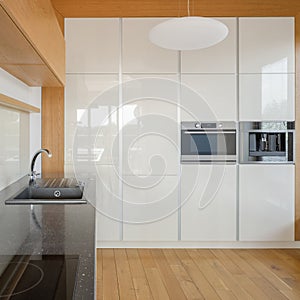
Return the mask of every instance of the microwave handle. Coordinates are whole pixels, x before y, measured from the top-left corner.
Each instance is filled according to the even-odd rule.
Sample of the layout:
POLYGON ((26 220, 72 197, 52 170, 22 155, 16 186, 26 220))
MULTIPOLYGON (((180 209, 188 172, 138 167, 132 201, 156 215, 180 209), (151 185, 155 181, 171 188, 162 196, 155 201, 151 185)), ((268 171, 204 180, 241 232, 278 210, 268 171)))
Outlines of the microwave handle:
POLYGON ((232 134, 236 134, 236 131, 184 131, 184 134, 190 134, 188 135, 199 134, 206 135, 212 133, 216 133, 220 134, 221 133, 225 134, 227 133, 232 134))

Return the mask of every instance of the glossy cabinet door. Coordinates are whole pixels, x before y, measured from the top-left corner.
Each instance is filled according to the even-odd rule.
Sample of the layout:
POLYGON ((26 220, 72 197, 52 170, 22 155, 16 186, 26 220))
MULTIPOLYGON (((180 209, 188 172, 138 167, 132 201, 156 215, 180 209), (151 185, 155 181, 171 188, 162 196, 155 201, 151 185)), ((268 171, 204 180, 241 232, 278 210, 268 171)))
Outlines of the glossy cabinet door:
POLYGON ((221 42, 215 45, 208 48, 198 50, 188 51, 181 51, 181 73, 201 73, 208 74, 212 73, 219 74, 229 73, 234 74, 236 73, 237 41, 237 18, 215 18, 227 26, 229 31, 228 36, 221 42))
POLYGON ((65 91, 65 122, 66 126, 65 137, 65 160, 67 164, 73 161, 74 147, 78 150, 78 159, 83 159, 88 156, 91 150, 89 146, 93 143, 93 160, 102 165, 113 164, 118 161, 118 122, 119 90, 117 85, 119 77, 115 74, 108 75, 98 74, 68 74, 67 77, 65 91))
POLYGON ((179 172, 179 146, 178 101, 178 90, 179 84, 173 80, 178 78, 174 75, 157 74, 149 76, 142 76, 125 74, 123 80, 123 86, 122 93, 123 97, 121 113, 122 113, 122 128, 121 132, 122 136, 123 174, 127 176, 130 175, 151 176, 162 176, 177 175, 179 172))
POLYGON ((174 241, 178 240, 178 176, 123 176, 123 237, 124 241, 174 241))
POLYGON ((96 184, 96 217, 97 223, 96 227, 97 237, 97 241, 117 241, 121 239, 122 221, 122 201, 120 195, 120 177, 118 173, 118 169, 113 166, 105 165, 97 166, 98 174, 96 184))
POLYGON ((219 120, 222 121, 237 121, 237 113, 236 109, 237 105, 236 100, 236 75, 212 74, 205 75, 197 74, 189 75, 183 74, 181 79, 183 84, 181 91, 181 97, 180 102, 181 106, 181 121, 192 121, 196 120, 211 121, 219 120))
POLYGON ((176 73, 178 70, 178 58, 179 52, 177 51, 164 49, 157 46, 150 42, 149 37, 149 33, 152 28, 158 24, 166 20, 165 18, 122 18, 123 37, 122 35, 123 43, 122 53, 123 63, 123 72, 128 73, 176 73))
POLYGON ((240 74, 239 79, 239 96, 240 102, 239 106, 240 116, 240 121, 259 121, 288 120, 292 121, 295 120, 295 74, 240 74))
POLYGON ((241 241, 294 241, 294 193, 295 165, 239 165, 239 187, 240 227, 239 229, 241 241))
POLYGON ((182 165, 181 186, 181 239, 184 241, 236 241, 236 224, 237 220, 236 189, 236 184, 237 180, 236 175, 236 165, 182 165))
POLYGON ((65 24, 66 52, 66 73, 118 73, 120 60, 120 26, 118 18, 76 18, 72 19, 66 19, 65 24))
POLYGON ((294 18, 290 17, 277 17, 271 18, 262 17, 260 18, 239 18, 239 73, 295 73, 295 67, 294 18))

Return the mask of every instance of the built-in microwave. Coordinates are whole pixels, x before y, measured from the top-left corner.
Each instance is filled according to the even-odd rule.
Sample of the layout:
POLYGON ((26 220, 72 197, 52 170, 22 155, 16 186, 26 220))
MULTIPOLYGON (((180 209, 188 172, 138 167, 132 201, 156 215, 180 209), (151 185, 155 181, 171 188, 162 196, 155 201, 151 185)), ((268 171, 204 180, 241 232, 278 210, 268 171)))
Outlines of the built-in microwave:
POLYGON ((206 163, 219 162, 219 163, 226 162, 236 163, 236 122, 200 122, 197 121, 193 122, 181 122, 181 163, 193 163, 202 162, 206 163))

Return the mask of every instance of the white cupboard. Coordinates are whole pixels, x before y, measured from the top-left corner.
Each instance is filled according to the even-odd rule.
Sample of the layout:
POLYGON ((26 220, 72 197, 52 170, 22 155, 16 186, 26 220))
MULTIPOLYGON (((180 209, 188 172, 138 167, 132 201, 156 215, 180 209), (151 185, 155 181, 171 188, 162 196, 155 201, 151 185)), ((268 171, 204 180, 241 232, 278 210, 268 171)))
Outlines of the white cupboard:
POLYGON ((295 165, 240 165, 239 170, 239 196, 240 202, 239 206, 240 238, 241 241, 294 241, 294 215, 295 165))
POLYGON ((159 47, 150 42, 149 37, 149 32, 153 27, 168 19, 160 18, 124 18, 122 21, 122 37, 123 43, 122 48, 123 68, 122 72, 127 73, 177 73, 178 69, 178 51, 168 50, 159 47))
POLYGON ((240 74, 239 79, 239 97, 240 101, 239 106, 239 111, 240 121, 271 121, 276 120, 291 121, 295 120, 295 75, 285 73, 279 74, 240 74))
POLYGON ((86 19, 80 18, 74 18, 70 19, 66 19, 65 26, 66 52, 66 73, 118 73, 120 60, 120 29, 119 31, 120 23, 119 18, 90 18, 86 19))
POLYGON ((228 28, 229 32, 227 37, 221 42, 215 45, 208 48, 198 50, 188 51, 181 51, 181 71, 184 75, 184 73, 221 74, 227 73, 236 74, 237 40, 237 18, 216 18, 220 21, 225 24, 228 28))
POLYGON ((124 241, 174 241, 178 240, 178 186, 179 184, 177 176, 165 176, 123 176, 123 237, 124 241))
POLYGON ((184 241, 236 241, 237 206, 236 187, 237 178, 236 175, 236 165, 182 165, 181 186, 181 239, 184 241))
POLYGON ((239 73, 295 73, 295 68, 294 17, 281 17, 267 18, 263 17, 256 18, 239 18, 239 73))
POLYGON ((181 89, 181 121, 192 121, 196 120, 211 121, 217 120, 224 121, 236 121, 237 119, 236 79, 236 75, 222 74, 193 74, 191 75, 183 74, 181 80, 183 86, 181 89))
POLYGON ((113 166, 105 165, 98 165, 97 168, 96 195, 95 210, 96 208, 96 227, 97 241, 116 241, 121 240, 122 224, 122 202, 120 184, 120 177, 118 171, 118 169, 113 166))

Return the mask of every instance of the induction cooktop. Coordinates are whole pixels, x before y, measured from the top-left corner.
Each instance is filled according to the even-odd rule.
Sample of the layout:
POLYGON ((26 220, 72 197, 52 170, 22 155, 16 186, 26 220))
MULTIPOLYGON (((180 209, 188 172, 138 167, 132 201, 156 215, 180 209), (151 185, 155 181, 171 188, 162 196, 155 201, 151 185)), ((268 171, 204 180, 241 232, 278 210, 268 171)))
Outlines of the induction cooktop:
POLYGON ((78 255, 43 255, 39 256, 17 255, 16 256, 0 255, 0 299, 11 300, 68 300, 73 298, 73 293, 75 286, 78 262, 78 255))

